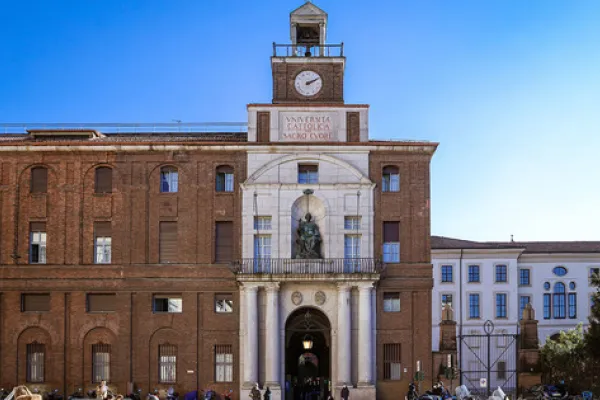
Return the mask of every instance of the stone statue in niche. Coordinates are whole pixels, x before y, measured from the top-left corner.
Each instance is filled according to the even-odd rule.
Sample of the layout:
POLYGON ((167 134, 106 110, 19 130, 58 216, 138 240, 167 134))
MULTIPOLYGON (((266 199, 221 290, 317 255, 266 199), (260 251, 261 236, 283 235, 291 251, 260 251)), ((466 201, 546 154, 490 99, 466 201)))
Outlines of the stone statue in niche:
POLYGON ((296 259, 321 259, 321 253, 320 249, 322 241, 318 226, 312 219, 312 215, 308 212, 305 216, 305 220, 300 220, 297 230, 296 247, 296 259))

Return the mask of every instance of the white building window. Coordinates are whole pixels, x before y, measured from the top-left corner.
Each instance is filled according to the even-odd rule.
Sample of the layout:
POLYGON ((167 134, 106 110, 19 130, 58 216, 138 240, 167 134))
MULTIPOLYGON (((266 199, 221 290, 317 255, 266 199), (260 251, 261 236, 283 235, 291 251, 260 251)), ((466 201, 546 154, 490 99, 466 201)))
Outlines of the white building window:
POLYGON ((298 184, 314 184, 318 183, 318 165, 314 164, 298 164, 298 184))
POLYGON ((96 237, 95 248, 95 264, 111 264, 111 237, 96 237))
POLYGON ((178 192, 178 170, 174 167, 162 167, 160 173, 160 192, 165 193, 174 193, 178 192))
POLYGON ((153 311, 156 313, 182 313, 182 300, 181 296, 166 296, 158 295, 153 297, 153 311))
POLYGON ((266 230, 271 230, 272 228, 272 217, 270 216, 255 216, 254 219, 254 229, 259 231, 266 230))
POLYGON ((383 296, 383 312, 398 312, 401 310, 400 297, 400 292, 386 292, 383 296))
POLYGON ((35 383, 42 383, 45 379, 44 375, 45 363, 45 345, 35 342, 27 344, 27 371, 26 382, 35 383))
POLYGON ((506 361, 498 361, 497 366, 497 379, 505 380, 506 378, 506 361))
POLYGON ((232 345, 215 345, 215 382, 233 382, 233 354, 232 345))
POLYGON ((400 262, 400 231, 399 222, 383 222, 383 261, 387 263, 396 263, 400 262))
POLYGON ((397 167, 393 166, 387 166, 383 168, 382 185, 382 192, 398 192, 400 188, 399 171, 397 167))
POLYGON ((234 169, 229 166, 220 166, 217 168, 216 183, 216 192, 234 192, 234 169))
POLYGON ((215 313, 233 313, 233 294, 215 294, 215 313))
POLYGON ((29 251, 30 257, 30 263, 35 264, 46 264, 46 226, 45 222, 32 222, 30 226, 30 247, 29 251))
POLYGON ((110 368, 111 348, 110 344, 99 343, 92 345, 92 375, 94 383, 98 383, 103 381, 110 382, 110 368))
POLYGON ((347 230, 356 230, 360 229, 361 221, 361 217, 359 216, 346 216, 344 220, 344 229, 347 230))
POLYGON ((344 273, 357 272, 360 268, 360 261, 359 259, 361 254, 360 249, 361 235, 344 235, 344 273))
POLYGON ((254 235, 254 272, 260 273, 261 272, 267 272, 270 270, 271 246, 271 235, 269 234, 254 235))

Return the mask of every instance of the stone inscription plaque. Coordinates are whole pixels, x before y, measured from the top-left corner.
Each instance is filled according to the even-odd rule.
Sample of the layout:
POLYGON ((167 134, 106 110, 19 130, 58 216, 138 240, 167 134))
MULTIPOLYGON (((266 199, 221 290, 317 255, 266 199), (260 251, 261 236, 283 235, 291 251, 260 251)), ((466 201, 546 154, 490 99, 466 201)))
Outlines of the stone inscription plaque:
POLYGON ((279 124, 279 140, 291 142, 323 142, 338 141, 338 114, 334 112, 318 112, 281 112, 279 124))

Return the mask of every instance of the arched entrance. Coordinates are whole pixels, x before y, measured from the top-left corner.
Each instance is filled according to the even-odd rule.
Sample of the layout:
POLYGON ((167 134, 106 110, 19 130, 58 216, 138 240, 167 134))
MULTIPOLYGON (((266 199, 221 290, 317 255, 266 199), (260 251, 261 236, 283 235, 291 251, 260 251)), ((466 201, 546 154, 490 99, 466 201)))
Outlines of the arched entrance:
POLYGON ((328 317, 318 309, 305 307, 297 310, 289 316, 286 322, 285 353, 285 373, 286 381, 285 400, 314 400, 327 398, 330 388, 331 366, 331 328, 328 317))

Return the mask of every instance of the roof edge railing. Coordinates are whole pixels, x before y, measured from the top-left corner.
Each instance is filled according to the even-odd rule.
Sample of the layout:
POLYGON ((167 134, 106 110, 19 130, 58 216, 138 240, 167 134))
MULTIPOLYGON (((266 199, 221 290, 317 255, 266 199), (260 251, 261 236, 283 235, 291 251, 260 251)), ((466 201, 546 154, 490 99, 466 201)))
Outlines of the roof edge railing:
POLYGON ((312 45, 310 44, 278 44, 274 42, 273 45, 273 57, 284 57, 315 58, 319 58, 344 57, 344 46, 343 42, 339 44, 325 44, 321 45, 317 44, 312 45))
POLYGON ((187 123, 179 122, 172 122, 168 123, 0 123, 0 133, 9 134, 26 134, 30 131, 51 131, 62 132, 85 131, 97 131, 103 134, 120 134, 149 133, 205 133, 236 132, 243 133, 247 132, 248 123, 242 122, 191 122, 187 123))

